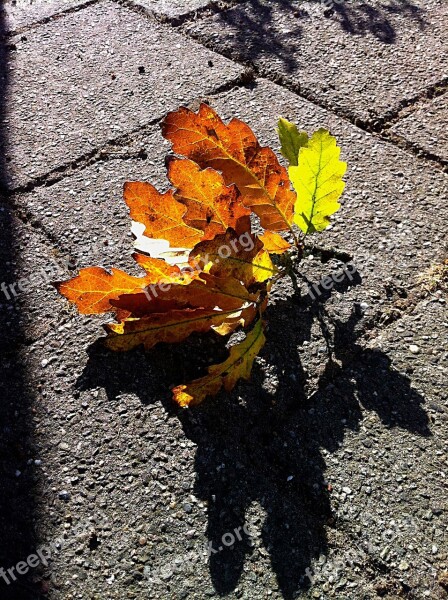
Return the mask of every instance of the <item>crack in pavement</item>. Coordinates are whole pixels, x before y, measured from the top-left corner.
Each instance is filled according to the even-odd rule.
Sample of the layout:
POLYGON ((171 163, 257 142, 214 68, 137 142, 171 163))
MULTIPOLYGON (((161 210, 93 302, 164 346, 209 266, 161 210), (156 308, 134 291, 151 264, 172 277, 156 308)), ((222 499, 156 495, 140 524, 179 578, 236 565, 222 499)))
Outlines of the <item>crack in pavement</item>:
POLYGON ((152 19, 159 23, 169 25, 175 28, 181 27, 183 24, 189 23, 218 14, 223 13, 241 4, 243 4, 248 0, 212 0, 207 4, 191 11, 186 12, 177 16, 169 16, 168 14, 160 13, 133 2, 133 0, 113 0, 114 2, 131 10, 139 14, 152 19))
POLYGON ((31 30, 39 27, 52 21, 62 18, 67 15, 75 13, 83 9, 98 3, 102 0, 86 0, 82 4, 57 11, 51 15, 42 18, 29 24, 21 26, 16 29, 8 30, 4 36, 6 39, 14 36, 22 34, 31 30))

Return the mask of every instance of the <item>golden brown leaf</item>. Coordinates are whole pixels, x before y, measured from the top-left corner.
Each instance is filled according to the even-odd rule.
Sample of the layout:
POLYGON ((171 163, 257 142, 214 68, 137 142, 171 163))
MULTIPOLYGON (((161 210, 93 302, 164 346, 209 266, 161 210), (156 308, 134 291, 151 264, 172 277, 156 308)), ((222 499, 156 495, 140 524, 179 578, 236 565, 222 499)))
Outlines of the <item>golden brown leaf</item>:
POLYGON ((161 342, 176 343, 183 341, 194 332, 203 332, 216 328, 219 333, 224 334, 231 332, 239 325, 242 318, 242 311, 222 311, 210 309, 188 309, 174 310, 164 313, 154 313, 139 319, 127 319, 118 324, 112 323, 105 326, 108 333, 105 343, 108 348, 115 351, 126 351, 141 345, 148 349, 161 342))
POLYGON ((250 293, 240 281, 231 277, 221 278, 205 273, 200 273, 201 279, 192 280, 188 285, 171 285, 159 287, 155 285, 147 288, 144 293, 123 295, 111 303, 118 309, 117 315, 119 319, 134 317, 142 317, 151 313, 166 312, 174 309, 191 308, 213 308, 218 307, 223 310, 238 310, 248 303, 256 303, 259 298, 259 293, 250 293))
POLYGON ((264 234, 259 236, 259 238, 262 242, 265 249, 271 254, 281 254, 290 249, 292 245, 288 242, 281 236, 278 233, 267 230, 264 234))
POLYGON ((245 339, 231 348, 229 358, 221 364, 211 366, 208 370, 208 375, 192 382, 190 384, 177 386, 173 390, 173 398, 180 406, 184 407, 193 406, 199 404, 209 395, 216 395, 223 386, 226 391, 231 391, 234 387, 240 378, 249 379, 254 360, 265 343, 265 338, 263 328, 263 321, 259 319, 252 330, 248 333, 245 339))
POLYGON ((263 247, 263 243, 254 235, 247 232, 239 236, 233 229, 228 229, 225 234, 217 235, 214 239, 201 242, 190 252, 190 262, 193 266, 200 267, 218 277, 232 277, 241 281, 248 287, 253 284, 263 282, 277 273, 267 251, 263 247))
POLYGON ((203 233, 189 224, 183 221, 182 218, 186 212, 186 207, 175 199, 173 189, 162 194, 151 184, 143 182, 126 182, 124 188, 124 199, 130 210, 130 215, 133 220, 145 225, 145 236, 152 238, 164 238, 172 247, 191 248, 203 238, 203 233))
POLYGON ((161 281, 168 283, 181 283, 185 281, 189 281, 177 266, 173 266, 160 259, 153 258, 133 253, 134 260, 146 270, 146 277, 136 277, 118 269, 113 269, 109 272, 102 267, 89 267, 81 270, 77 276, 67 281, 55 283, 56 289, 70 301, 76 304, 81 314, 98 314, 106 312, 115 311, 115 306, 111 303, 124 294, 128 295, 141 293, 148 286, 157 284, 161 281))
POLYGON ((194 272, 185 273, 176 265, 171 265, 164 260, 137 253, 133 253, 132 256, 137 263, 151 276, 151 283, 155 284, 161 281, 165 283, 171 283, 188 284, 192 278, 196 278, 199 274, 194 272))
POLYGON ((274 152, 269 147, 261 147, 256 137, 248 125, 237 119, 233 119, 226 126, 213 109, 202 103, 197 114, 184 107, 167 115, 163 124, 162 131, 165 138, 171 141, 174 152, 183 155, 199 164, 202 168, 211 167, 222 172, 227 184, 235 183, 243 197, 244 206, 252 209, 260 218, 262 226, 266 229, 279 231, 289 229, 293 221, 293 212, 296 195, 291 189, 287 171, 279 162, 274 152))
POLYGON ((139 292, 153 281, 150 275, 141 278, 132 276, 118 269, 111 269, 111 273, 100 267, 90 267, 81 270, 77 276, 70 280, 62 282, 55 283, 56 289, 70 301, 76 304, 80 313, 85 314, 97 314, 110 311, 115 311, 114 307, 110 304, 111 300, 116 300, 121 294, 131 294, 139 292))
POLYGON ((176 188, 175 197, 188 208, 182 220, 187 224, 205 232, 204 239, 212 239, 216 234, 223 233, 230 227, 236 228, 239 218, 250 215, 250 211, 241 204, 240 194, 234 185, 226 186, 223 176, 212 168, 201 169, 199 165, 190 160, 173 158, 169 161, 168 176, 171 182, 176 188))

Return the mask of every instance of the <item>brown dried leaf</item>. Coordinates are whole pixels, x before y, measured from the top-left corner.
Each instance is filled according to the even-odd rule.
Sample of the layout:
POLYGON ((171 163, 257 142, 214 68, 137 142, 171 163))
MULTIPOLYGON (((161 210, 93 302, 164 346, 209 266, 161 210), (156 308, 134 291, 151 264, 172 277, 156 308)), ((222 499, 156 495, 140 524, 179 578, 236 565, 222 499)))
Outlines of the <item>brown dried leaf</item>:
POLYGON ((296 195, 291 189, 287 171, 279 162, 274 152, 269 147, 261 147, 250 127, 239 119, 233 119, 226 126, 213 109, 202 103, 197 114, 184 107, 168 114, 163 122, 162 131, 165 138, 171 141, 174 152, 183 155, 199 164, 202 168, 211 167, 222 172, 227 185, 235 184, 242 195, 244 205, 254 211, 260 217, 263 228, 278 231, 290 229, 292 223, 296 195))

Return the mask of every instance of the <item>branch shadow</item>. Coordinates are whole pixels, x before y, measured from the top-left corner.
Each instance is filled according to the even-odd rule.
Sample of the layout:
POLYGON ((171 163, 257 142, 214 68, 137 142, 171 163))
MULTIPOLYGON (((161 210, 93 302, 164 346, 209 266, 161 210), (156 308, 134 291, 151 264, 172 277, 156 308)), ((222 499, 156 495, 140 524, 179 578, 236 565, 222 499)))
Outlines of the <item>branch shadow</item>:
POLYGON ((344 31, 352 35, 364 36, 370 34, 385 44, 391 44, 395 43, 397 36, 397 30, 393 23, 393 18, 397 16, 401 16, 416 22, 421 29, 424 29, 426 23, 423 16, 424 10, 419 6, 408 0, 392 0, 388 3, 384 3, 382 6, 366 2, 351 4, 345 2, 334 4, 328 15, 330 17, 333 13, 344 31))
POLYGON ((416 23, 420 29, 424 29, 426 22, 424 16, 425 10, 410 0, 391 0, 387 3, 355 2, 344 0, 315 0, 305 3, 294 0, 251 0, 242 2, 230 10, 217 13, 214 18, 217 24, 221 24, 225 41, 235 58, 247 61, 255 61, 267 54, 281 61, 286 72, 291 72, 298 68, 299 63, 295 57, 299 51, 304 26, 309 19, 336 20, 343 31, 351 35, 364 37, 370 34, 384 44, 395 44, 397 37, 397 29, 396 18, 400 17, 416 23), (285 22, 285 16, 289 14, 290 18, 285 22))
MULTIPOLYGON (((310 586, 312 561, 328 551, 326 528, 333 525, 334 517, 325 476, 326 466, 321 448, 333 452, 339 447, 347 431, 359 429, 364 410, 377 412, 385 427, 399 427, 423 436, 429 436, 428 417, 422 406, 424 399, 411 389, 409 380, 390 368, 390 359, 383 353, 365 349, 358 343, 361 314, 356 308, 347 321, 326 322, 325 304, 331 296, 332 290, 325 291, 315 300, 297 292, 267 309, 269 329, 261 358, 275 371, 278 384, 275 390, 269 384, 265 369, 259 364, 255 365, 251 382, 241 382, 231 394, 222 393, 198 407, 183 411, 172 404, 166 392, 167 383, 176 384, 198 375, 205 363, 222 361, 226 354, 213 337, 192 339, 188 344, 171 348, 168 361, 165 347, 148 353, 133 351, 124 358, 108 353, 96 343, 90 350, 90 357, 78 384, 82 389, 103 386, 111 399, 124 392, 137 394, 144 404, 161 399, 166 409, 177 416, 187 437, 198 446, 195 459, 196 479, 194 494, 208 505, 207 539, 211 542, 209 567, 212 581, 217 593, 224 596, 236 588, 247 559, 254 553, 254 543, 246 527, 248 511, 254 502, 262 506, 266 514, 261 533, 262 543, 269 555, 283 598, 292 599, 310 586), (311 327, 318 320, 328 347, 328 361, 319 379, 316 390, 310 397, 305 393, 306 373, 297 349, 311 339, 311 327), (239 531, 240 540, 229 547, 223 546, 223 535, 239 531)), ((350 283, 346 280, 335 284, 334 289, 344 293, 350 283)), ((351 285, 362 283, 358 274, 351 285)))

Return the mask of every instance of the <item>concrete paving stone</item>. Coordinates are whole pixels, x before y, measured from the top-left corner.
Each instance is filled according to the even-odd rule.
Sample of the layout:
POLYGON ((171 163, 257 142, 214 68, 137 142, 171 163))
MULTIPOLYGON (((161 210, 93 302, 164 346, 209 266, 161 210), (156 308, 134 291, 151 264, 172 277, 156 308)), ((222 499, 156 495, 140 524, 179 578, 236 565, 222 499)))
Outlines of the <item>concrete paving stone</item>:
POLYGON ((394 2, 373 0, 365 3, 337 2, 330 13, 321 2, 302 2, 291 0, 275 3, 263 0, 240 5, 229 11, 187 24, 184 30, 212 48, 232 58, 254 64, 263 76, 284 82, 308 97, 352 118, 357 118, 364 122, 374 122, 395 112, 404 100, 413 98, 430 86, 442 81, 447 75, 446 55, 448 48, 445 32, 448 15, 448 4, 443 0, 394 2))
MULTIPOLYGON (((158 127, 154 127, 154 132, 146 135, 137 146, 149 154, 147 159, 112 159, 98 162, 85 169, 76 171, 72 175, 49 187, 37 187, 31 193, 16 195, 15 200, 16 206, 25 208, 32 216, 56 241, 60 253, 79 268, 95 265, 100 265, 109 268, 113 266, 119 267, 135 273, 140 272, 131 256, 132 250, 131 223, 127 207, 123 199, 123 186, 126 181, 139 180, 150 181, 162 191, 168 187, 164 158, 169 150, 169 145, 162 137, 158 127)), ((120 153, 125 153, 131 149, 120 147, 120 153)))
POLYGON ((0 9, 3 14, 3 26, 4 30, 10 32, 28 26, 66 10, 85 4, 87 0, 4 0, 0 9))
MULTIPOLYGON (((9 205, 2 203, 0 205, 0 225, 2 232, 0 247, 1 266, 0 271, 0 321, 2 333, 0 340, 0 353, 12 352, 18 344, 28 344, 69 323, 70 328, 78 318, 57 293, 50 282, 68 278, 70 273, 66 258, 55 248, 51 246, 39 230, 17 218, 9 205)), ((88 327, 89 320, 82 319, 77 323, 81 328, 88 327)), ((98 321, 95 321, 95 334, 97 334, 98 321)))
MULTIPOLYGON (((412 386, 414 390, 426 397, 427 408, 435 415, 435 421, 448 421, 448 393, 447 389, 448 377, 448 323, 447 300, 446 294, 441 291, 435 290, 409 311, 398 321, 383 331, 379 331, 377 336, 368 344, 368 348, 386 353, 391 359, 393 368, 403 374, 412 378, 412 386)), ((440 443, 446 446, 448 442, 446 436, 438 435, 440 443)))
POLYGON ((142 7, 150 12, 162 17, 177 18, 205 7, 211 3, 211 0, 132 0, 133 4, 142 7))
MULTIPOLYGON (((351 257, 362 280, 341 295, 337 285, 327 304, 329 310, 350 312, 354 304, 365 306, 365 313, 373 318, 378 312, 387 312, 400 294, 409 292, 421 272, 446 256, 444 228, 448 218, 446 174, 426 164, 424 169, 420 159, 368 133, 361 131, 349 123, 270 82, 259 80, 252 89, 238 89, 208 99, 225 120, 236 116, 248 122, 262 142, 279 150, 275 127, 278 116, 283 115, 309 132, 322 126, 332 130, 342 148, 342 158, 348 162, 347 183, 340 210, 333 218, 333 225, 321 234, 310 236, 309 243, 337 250, 351 257)), ((28 211, 59 242, 59 251, 75 256, 79 267, 94 264, 133 269, 127 209, 122 199, 122 185, 127 180, 149 180, 162 191, 167 187, 164 157, 169 148, 157 130, 136 142, 135 149, 144 149, 147 159, 111 160, 97 163, 49 187, 36 188, 32 193, 17 196, 16 203, 28 211)), ((314 285, 341 267, 336 259, 322 265, 317 250, 315 260, 306 259, 300 269, 314 285)), ((279 295, 292 293, 285 281, 280 284, 279 295)))
POLYGON ((161 117, 165 113, 199 94, 208 93, 241 75, 242 68, 188 40, 167 28, 116 4, 105 1, 41 26, 25 36, 10 39, 16 48, 10 54, 4 135, 7 139, 6 161, 8 165, 7 182, 11 187, 22 186, 52 170, 70 163, 77 157, 93 150, 104 143, 161 117))
POLYGON ((420 148, 445 161, 448 161, 448 138, 447 134, 448 110, 448 98, 446 94, 436 98, 413 113, 404 119, 399 121, 390 130, 409 142, 415 147, 420 148))
MULTIPOLYGON (((313 403, 316 413, 316 424, 320 422, 324 430, 321 434, 326 449, 323 453, 327 467, 325 477, 331 486, 331 497, 336 519, 354 543, 348 542, 346 551, 337 530, 331 533, 337 550, 327 556, 325 563, 316 560, 314 585, 319 588, 328 578, 328 569, 338 560, 346 565, 364 561, 367 556, 384 564, 389 571, 388 582, 390 597, 394 597, 393 588, 403 581, 417 597, 444 598, 444 590, 437 580, 446 567, 447 529, 448 518, 446 496, 447 489, 448 423, 448 327, 446 297, 436 295, 426 299, 401 319, 377 335, 364 349, 358 348, 357 360, 345 369, 340 378, 335 377, 332 398, 333 407, 323 419, 324 406, 318 393, 313 403), (349 392, 350 381, 355 389, 362 417, 358 423, 356 403, 350 401, 354 394, 349 392), (337 450, 337 422, 345 431, 343 444, 337 450), (416 355, 409 350, 410 345, 417 345, 420 351, 416 355)), ((350 328, 347 323, 338 322, 334 337, 336 359, 342 360, 342 369, 350 350, 350 328)), ((353 567, 344 567, 340 577, 350 581, 353 575, 353 567)), ((371 586, 377 591, 385 583, 377 572, 371 586)), ((357 598, 358 594, 351 592, 350 597, 357 598)))

